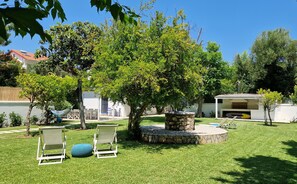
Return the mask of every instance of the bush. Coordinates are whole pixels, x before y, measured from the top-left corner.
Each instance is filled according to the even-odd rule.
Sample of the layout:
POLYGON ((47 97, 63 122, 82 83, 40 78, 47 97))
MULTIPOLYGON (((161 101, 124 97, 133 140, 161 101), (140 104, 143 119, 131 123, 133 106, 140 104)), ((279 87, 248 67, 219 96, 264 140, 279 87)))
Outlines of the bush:
POLYGON ((0 128, 5 127, 6 116, 5 112, 4 112, 0 114, 0 128))
POLYGON ((14 112, 11 112, 9 115, 9 116, 11 123, 12 126, 20 126, 22 123, 22 119, 20 115, 14 112))
POLYGON ((211 118, 215 117, 215 112, 213 111, 212 110, 209 114, 209 115, 211 118))
POLYGON ((36 125, 36 124, 39 120, 37 116, 35 115, 31 117, 30 118, 30 124, 35 125, 36 125))
POLYGON ((61 101, 57 102, 53 104, 55 108, 55 110, 63 110, 71 107, 72 106, 70 102, 66 101, 61 101))

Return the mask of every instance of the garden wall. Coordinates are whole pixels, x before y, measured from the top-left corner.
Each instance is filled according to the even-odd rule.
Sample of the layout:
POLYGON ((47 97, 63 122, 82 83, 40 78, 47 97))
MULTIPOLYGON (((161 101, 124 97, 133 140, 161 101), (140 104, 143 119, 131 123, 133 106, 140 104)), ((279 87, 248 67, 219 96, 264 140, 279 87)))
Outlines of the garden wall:
MULTIPOLYGON (((12 102, 6 102, 0 101, 0 113, 6 112, 5 113, 7 116, 8 122, 9 120, 9 113, 14 112, 20 114, 23 119, 22 120, 24 121, 26 117, 29 107, 29 102, 16 102, 10 101, 12 102)), ((34 107, 31 113, 31 116, 36 115, 40 120, 40 118, 42 114, 42 110, 35 107, 34 107)))

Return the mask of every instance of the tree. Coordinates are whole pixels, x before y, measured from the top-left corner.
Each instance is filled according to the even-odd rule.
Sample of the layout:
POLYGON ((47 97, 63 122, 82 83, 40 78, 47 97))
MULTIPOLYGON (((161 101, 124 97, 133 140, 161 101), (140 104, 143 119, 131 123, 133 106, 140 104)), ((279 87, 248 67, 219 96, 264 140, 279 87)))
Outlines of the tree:
POLYGON ((295 85, 294 88, 294 92, 289 96, 293 103, 293 104, 297 104, 297 85, 295 85))
MULTIPOLYGON (((36 33, 40 36, 43 41, 47 41, 51 42, 51 36, 44 32, 43 28, 38 21, 48 17, 51 15, 54 20, 57 17, 61 19, 62 23, 65 19, 66 21, 66 16, 59 0, 5 0, 0 6, 0 41, 2 40, 7 41, 9 37, 9 33, 8 26, 14 31, 16 35, 24 36, 28 33, 32 38, 36 33)), ((135 18, 140 17, 132 11, 129 7, 121 5, 118 2, 112 3, 112 0, 90 0, 91 7, 96 7, 97 11, 101 11, 105 10, 108 12, 110 12, 113 18, 121 21, 127 23, 136 23, 135 18)))
POLYGON ((43 42, 44 45, 48 45, 48 49, 42 46, 40 52, 39 50, 37 54, 47 55, 48 59, 48 65, 59 68, 73 76, 77 77, 78 83, 77 82, 78 94, 78 100, 80 112, 80 120, 82 129, 86 129, 84 113, 84 109, 82 95, 82 82, 87 72, 91 67, 94 62, 94 47, 99 44, 99 40, 102 32, 96 25, 86 22, 76 22, 71 25, 63 25, 59 24, 51 27, 51 29, 47 32, 52 38, 52 42, 49 46, 47 42, 43 42))
POLYGON ((253 80, 255 81, 254 91, 257 89, 262 88, 280 92, 286 96, 288 96, 292 93, 295 84, 297 61, 297 41, 290 39, 289 32, 283 29, 275 29, 277 30, 264 32, 257 38, 252 47, 252 51, 251 55, 253 64, 251 69, 252 69, 253 80))
POLYGON ((267 90, 261 88, 256 92, 262 96, 261 101, 262 104, 264 109, 264 116, 265 124, 268 125, 267 118, 267 114, 268 114, 270 125, 270 126, 272 125, 272 121, 270 113, 274 110, 278 103, 281 103, 283 97, 282 94, 276 91, 270 91, 269 89, 267 90))
POLYGON ((25 123, 27 127, 26 131, 28 136, 30 133, 30 117, 32 109, 37 105, 39 105, 47 110, 48 107, 52 102, 63 101, 65 98, 67 91, 75 86, 75 83, 71 77, 67 77, 63 78, 53 75, 42 76, 37 74, 24 73, 16 77, 17 82, 22 89, 20 96, 25 97, 30 101, 29 107, 26 118, 25 123))
POLYGON ((203 55, 198 57, 202 58, 202 65, 206 68, 206 72, 203 76, 203 86, 199 89, 200 91, 199 95, 195 98, 197 100, 198 104, 197 115, 198 117, 202 117, 202 107, 204 100, 206 96, 212 96, 212 97, 218 93, 220 91, 221 87, 221 80, 226 77, 225 76, 225 63, 222 59, 222 54, 219 50, 219 45, 213 42, 209 42, 203 55))
POLYGON ((198 49, 197 45, 190 39, 189 34, 183 21, 183 13, 179 12, 178 16, 173 19, 173 23, 169 25, 165 17, 158 11, 148 26, 142 22, 138 22, 137 26, 122 24, 116 21, 110 26, 106 24, 103 29, 102 41, 97 50, 97 57, 91 74, 91 80, 95 88, 100 94, 109 98, 114 101, 118 101, 129 105, 131 110, 129 115, 128 130, 130 137, 135 138, 139 138, 141 117, 146 108, 153 105, 171 105, 178 109, 182 106, 184 101, 194 96, 201 85, 202 79, 200 72, 202 68, 198 60, 193 57, 195 49, 198 49))
POLYGON ((241 54, 237 54, 235 57, 233 65, 235 69, 235 74, 233 80, 237 87, 237 93, 246 93, 250 92, 253 87, 253 83, 251 71, 252 71, 252 63, 251 59, 247 53, 248 52, 244 52, 241 54))
POLYGON ((0 56, 0 86, 10 86, 14 87, 18 85, 17 84, 15 77, 19 75, 19 74, 23 72, 21 64, 17 61, 12 58, 9 54, 1 53, 0 56))

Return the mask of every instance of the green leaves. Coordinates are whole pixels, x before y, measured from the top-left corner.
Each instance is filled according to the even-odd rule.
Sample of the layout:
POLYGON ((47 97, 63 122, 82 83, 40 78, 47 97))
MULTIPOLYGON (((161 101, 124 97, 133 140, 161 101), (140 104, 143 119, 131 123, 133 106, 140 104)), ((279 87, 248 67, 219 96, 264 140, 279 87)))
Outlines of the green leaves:
POLYGON ((118 3, 117 2, 112 4, 112 1, 110 0, 91 0, 91 7, 97 7, 97 11, 101 11, 105 10, 110 12, 114 20, 120 20, 121 22, 133 24, 137 25, 137 21, 135 19, 139 17, 141 17, 129 8, 129 7, 121 5, 118 3))
POLYGON ((50 40, 50 36, 45 33, 44 32, 43 28, 36 19, 41 19, 46 17, 46 13, 45 15, 44 12, 37 10, 33 9, 19 8, 7 8, 3 9, 0 9, 1 20, 0 23, 1 32, 1 37, 8 40, 5 28, 3 31, 3 29, 7 24, 11 23, 13 24, 16 35, 21 34, 19 35, 24 36, 25 36, 28 32, 32 38, 35 34, 39 34, 40 36, 43 40, 48 39, 50 40))
POLYGON ((77 84, 75 79, 68 77, 62 78, 55 75, 49 75, 43 76, 36 74, 22 74, 16 77, 16 78, 19 85, 22 89, 21 96, 25 97, 29 99, 31 103, 37 104, 43 107, 46 104, 48 104, 65 100, 67 92, 73 89, 75 89, 77 84))
POLYGON ((281 29, 275 29, 277 30, 267 31, 263 32, 255 41, 252 47, 251 57, 253 62, 252 73, 255 84, 254 90, 261 88, 270 89, 274 91, 278 91, 285 95, 285 96, 289 96, 293 91, 297 69, 297 46, 296 41, 291 39, 287 30, 281 29))
MULTIPOLYGON (((20 35, 23 37, 28 34, 32 37, 36 34, 40 36, 43 41, 47 41, 52 42, 51 36, 44 32, 42 25, 37 21, 43 19, 51 15, 53 19, 58 17, 62 22, 66 20, 66 16, 59 0, 16 0, 13 8, 8 2, 8 0, 5 0, 0 6, 0 39, 7 41, 9 36, 8 31, 6 27, 11 24, 16 35, 20 35)), ((110 12, 115 20, 120 20, 123 22, 133 24, 137 24, 136 20, 139 16, 127 6, 123 6, 117 3, 112 4, 112 0, 91 0, 90 3, 93 8, 93 6, 97 7, 97 11, 101 11, 105 10, 110 12)))

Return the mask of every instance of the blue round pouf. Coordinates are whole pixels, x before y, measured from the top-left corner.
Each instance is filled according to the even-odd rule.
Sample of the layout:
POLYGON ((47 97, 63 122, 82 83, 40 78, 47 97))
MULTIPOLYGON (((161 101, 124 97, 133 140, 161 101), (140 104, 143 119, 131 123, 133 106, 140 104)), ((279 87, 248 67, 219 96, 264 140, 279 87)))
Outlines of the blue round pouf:
POLYGON ((91 156, 92 154, 93 148, 91 144, 77 144, 73 146, 71 152, 72 157, 84 157, 91 156))

